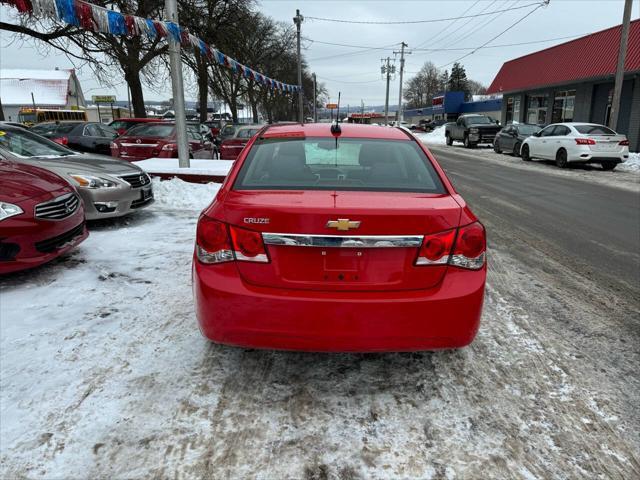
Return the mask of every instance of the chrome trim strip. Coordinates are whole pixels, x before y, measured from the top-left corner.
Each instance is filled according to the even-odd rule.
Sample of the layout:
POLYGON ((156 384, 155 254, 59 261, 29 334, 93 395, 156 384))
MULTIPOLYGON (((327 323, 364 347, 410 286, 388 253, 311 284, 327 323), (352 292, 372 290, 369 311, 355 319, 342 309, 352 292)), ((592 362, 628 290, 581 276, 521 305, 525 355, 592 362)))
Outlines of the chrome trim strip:
POLYGON ((119 144, 124 147, 156 147, 160 144, 156 143, 154 144, 134 143, 123 143, 119 144))
POLYGON ((419 247, 422 245, 423 235, 404 235, 400 236, 388 235, 372 235, 350 236, 303 234, 262 233, 264 244, 271 245, 317 247, 360 248, 387 248, 410 247, 419 247))

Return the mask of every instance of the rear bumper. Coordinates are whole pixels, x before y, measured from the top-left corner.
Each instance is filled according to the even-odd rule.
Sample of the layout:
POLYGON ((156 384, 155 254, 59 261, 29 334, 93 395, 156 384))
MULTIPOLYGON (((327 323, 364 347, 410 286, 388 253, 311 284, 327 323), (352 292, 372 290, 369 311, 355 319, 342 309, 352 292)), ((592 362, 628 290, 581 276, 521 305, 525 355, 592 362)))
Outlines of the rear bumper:
POLYGON ((348 352, 413 351, 464 347, 472 342, 478 330, 484 295, 486 267, 478 271, 469 271, 450 268, 439 287, 427 290, 396 292, 339 292, 284 290, 252 286, 241 281, 234 262, 216 265, 203 265, 194 258, 193 267, 193 286, 198 322, 203 335, 214 342, 245 347, 291 350, 348 352))

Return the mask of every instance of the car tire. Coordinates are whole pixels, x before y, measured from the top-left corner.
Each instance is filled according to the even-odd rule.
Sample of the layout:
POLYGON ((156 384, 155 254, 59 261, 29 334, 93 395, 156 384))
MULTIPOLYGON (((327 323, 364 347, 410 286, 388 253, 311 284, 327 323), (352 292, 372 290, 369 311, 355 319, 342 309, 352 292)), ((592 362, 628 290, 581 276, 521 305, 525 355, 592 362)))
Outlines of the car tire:
POLYGON ((465 135, 463 141, 464 147, 467 148, 473 148, 475 145, 470 142, 468 136, 469 135, 465 135))
POLYGON ((567 154, 566 150, 565 150, 561 148, 557 151, 556 156, 556 165, 560 168, 566 168, 568 167, 567 154))
POLYGON ((446 143, 449 147, 450 146, 453 144, 453 140, 449 134, 447 134, 446 137, 446 143))
POLYGON ((493 146, 494 152, 498 153, 498 154, 502 153, 502 150, 500 148, 499 144, 499 140, 495 140, 493 146))
POLYGON ((611 171, 615 169, 617 165, 617 163, 615 162, 602 162, 601 165, 602 169, 606 171, 611 171))
POLYGON ((521 153, 521 157, 523 161, 531 161, 531 159, 529 151, 529 146, 525 144, 525 145, 522 146, 521 153))
POLYGON ((512 154, 515 156, 520 156, 520 152, 522 144, 521 142, 517 142, 514 146, 512 154))

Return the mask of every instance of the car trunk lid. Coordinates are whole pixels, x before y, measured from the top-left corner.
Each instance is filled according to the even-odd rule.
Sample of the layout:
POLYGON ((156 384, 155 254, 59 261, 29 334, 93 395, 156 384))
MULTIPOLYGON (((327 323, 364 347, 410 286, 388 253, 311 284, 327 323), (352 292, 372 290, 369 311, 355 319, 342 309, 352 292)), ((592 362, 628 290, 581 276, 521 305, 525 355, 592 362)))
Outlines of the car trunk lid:
POLYGON ((234 190, 229 192, 225 200, 225 220, 230 224, 261 232, 265 241, 270 263, 237 262, 239 272, 244 281, 254 285, 278 288, 333 291, 383 291, 424 289, 436 286, 442 279, 447 265, 415 266, 423 235, 457 228, 460 216, 460 207, 450 195, 400 192, 309 191, 252 191, 234 190))

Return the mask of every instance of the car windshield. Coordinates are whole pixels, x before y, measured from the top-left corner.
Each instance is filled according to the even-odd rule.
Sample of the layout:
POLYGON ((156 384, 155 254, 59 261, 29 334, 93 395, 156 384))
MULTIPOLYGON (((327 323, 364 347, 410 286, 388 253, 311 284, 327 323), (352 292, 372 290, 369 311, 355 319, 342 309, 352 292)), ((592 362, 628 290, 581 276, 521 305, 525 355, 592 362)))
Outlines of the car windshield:
POLYGON ((254 136, 259 130, 260 129, 240 129, 235 137, 240 138, 250 138, 254 136))
POLYGON ((532 135, 538 132, 542 129, 541 128, 535 125, 517 125, 517 130, 520 135, 532 135))
POLYGON ((37 157, 64 156, 73 155, 74 152, 45 138, 23 129, 10 129, 4 130, 0 129, 0 147, 17 156, 24 157, 37 157))
POLYGON ((574 125, 574 127, 578 132, 582 134, 595 135, 616 135, 616 132, 612 130, 607 127, 600 125, 574 125))
POLYGON ((42 124, 38 124, 33 126, 30 130, 40 135, 50 136, 51 135, 58 135, 67 134, 71 132, 77 125, 76 123, 62 123, 58 124, 54 123, 44 123, 42 124))
POLYGON ((159 137, 168 137, 172 135, 174 131, 174 125, 170 124, 153 123, 149 124, 144 124, 133 127, 127 131, 127 136, 136 136, 159 137))
POLYGON ((446 192, 437 173, 424 153, 415 142, 404 140, 384 140, 345 138, 308 138, 294 140, 274 139, 262 140, 255 144, 249 153, 239 173, 234 188, 240 190, 354 190, 373 191, 442 193, 446 192))
POLYGON ((472 117, 467 117, 467 123, 471 125, 484 124, 492 124, 496 123, 489 118, 490 117, 482 116, 470 116, 472 117))

